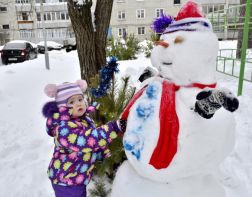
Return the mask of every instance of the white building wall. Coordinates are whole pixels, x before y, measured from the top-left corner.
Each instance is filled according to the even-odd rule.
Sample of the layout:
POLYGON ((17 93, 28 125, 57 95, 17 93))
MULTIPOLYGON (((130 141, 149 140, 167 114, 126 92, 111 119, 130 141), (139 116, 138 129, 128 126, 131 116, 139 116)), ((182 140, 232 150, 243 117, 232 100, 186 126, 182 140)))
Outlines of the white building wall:
MULTIPOLYGON (((5 43, 10 40, 17 39, 24 39, 36 43, 43 40, 42 22, 37 20, 37 13, 41 13, 40 0, 1 0, 0 7, 7 5, 8 7, 7 12, 0 12, 0 42, 1 44, 5 43), (9 30, 3 30, 1 26, 6 24, 9 24, 10 28, 9 30), (24 17, 22 13, 26 13, 28 17, 24 17), (2 36, 4 32, 8 32, 3 35, 7 36, 2 36)), ((69 31, 71 24, 68 14, 67 9, 67 5, 66 0, 44 0, 44 11, 46 16, 50 15, 51 19, 52 20, 45 20, 46 35, 48 39, 62 43, 69 35, 69 31), (57 19, 57 14, 62 17, 57 19), (52 19, 54 14, 55 20, 52 19)))
POLYGON ((9 41, 10 40, 15 39, 17 35, 16 30, 17 32, 16 25, 16 18, 14 12, 13 13, 14 8, 14 4, 15 0, 1 0, 0 3, 0 9, 2 9, 2 11, 0 11, 0 43, 1 45, 9 41), (8 10, 4 11, 5 7, 8 10), (9 28, 6 27, 8 26, 9 28))
POLYGON ((153 1, 143 0, 115 0, 114 2, 111 20, 112 33, 115 38, 120 37, 119 33, 119 29, 125 28, 128 35, 129 34, 133 34, 140 40, 149 39, 152 32, 150 27, 153 21, 157 18, 156 13, 157 15, 157 9, 163 9, 164 14, 176 16, 177 13, 186 0, 181 0, 179 4, 174 4, 174 0, 157 0, 153 1), (137 16, 137 10, 143 9, 145 14, 144 18, 138 19, 137 16), (125 12, 125 19, 119 19, 117 13, 121 11, 125 12), (145 32, 143 35, 139 35, 138 28, 142 28, 140 27, 145 27, 145 32))

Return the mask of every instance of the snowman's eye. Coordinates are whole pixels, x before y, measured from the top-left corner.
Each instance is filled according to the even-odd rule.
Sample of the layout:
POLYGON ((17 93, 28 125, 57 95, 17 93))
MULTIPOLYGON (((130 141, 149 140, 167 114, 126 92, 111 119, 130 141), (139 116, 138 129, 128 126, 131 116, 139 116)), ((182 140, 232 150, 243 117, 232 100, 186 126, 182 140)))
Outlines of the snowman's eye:
POLYGON ((182 43, 184 40, 184 38, 180 36, 177 36, 174 41, 175 44, 180 43, 182 43))

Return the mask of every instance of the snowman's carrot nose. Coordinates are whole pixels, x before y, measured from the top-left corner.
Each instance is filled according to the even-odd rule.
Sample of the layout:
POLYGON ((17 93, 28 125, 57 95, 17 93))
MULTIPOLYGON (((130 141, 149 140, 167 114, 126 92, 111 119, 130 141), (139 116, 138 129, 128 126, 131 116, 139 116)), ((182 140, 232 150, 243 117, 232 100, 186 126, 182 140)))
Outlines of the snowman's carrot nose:
POLYGON ((169 47, 169 44, 167 42, 163 41, 159 40, 161 41, 156 41, 155 40, 154 45, 158 45, 157 46, 159 45, 164 47, 165 48, 169 47))

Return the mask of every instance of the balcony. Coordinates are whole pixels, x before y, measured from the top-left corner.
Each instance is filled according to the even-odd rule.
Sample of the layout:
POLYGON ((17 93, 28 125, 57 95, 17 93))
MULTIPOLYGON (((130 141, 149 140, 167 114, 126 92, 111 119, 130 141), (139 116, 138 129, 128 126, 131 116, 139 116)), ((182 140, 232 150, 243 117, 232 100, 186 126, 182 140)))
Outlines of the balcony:
POLYGON ((0 35, 5 36, 11 35, 10 34, 10 29, 0 29, 0 35))
POLYGON ((20 24, 33 24, 35 22, 32 20, 18 20, 17 23, 20 24))

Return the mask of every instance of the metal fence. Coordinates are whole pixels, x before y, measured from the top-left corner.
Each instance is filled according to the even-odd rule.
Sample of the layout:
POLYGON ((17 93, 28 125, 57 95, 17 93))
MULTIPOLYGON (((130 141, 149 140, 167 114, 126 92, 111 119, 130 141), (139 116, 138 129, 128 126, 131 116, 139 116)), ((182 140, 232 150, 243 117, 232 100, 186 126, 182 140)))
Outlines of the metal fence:
POLYGON ((220 10, 210 13, 207 16, 210 20, 213 26, 213 30, 217 35, 220 40, 236 40, 236 46, 229 47, 220 49, 218 55, 216 63, 216 70, 225 74, 239 78, 238 95, 242 95, 243 82, 244 80, 252 82, 252 45, 248 49, 248 42, 252 43, 252 19, 251 15, 252 5, 251 0, 247 0, 245 4, 233 6, 220 10))

